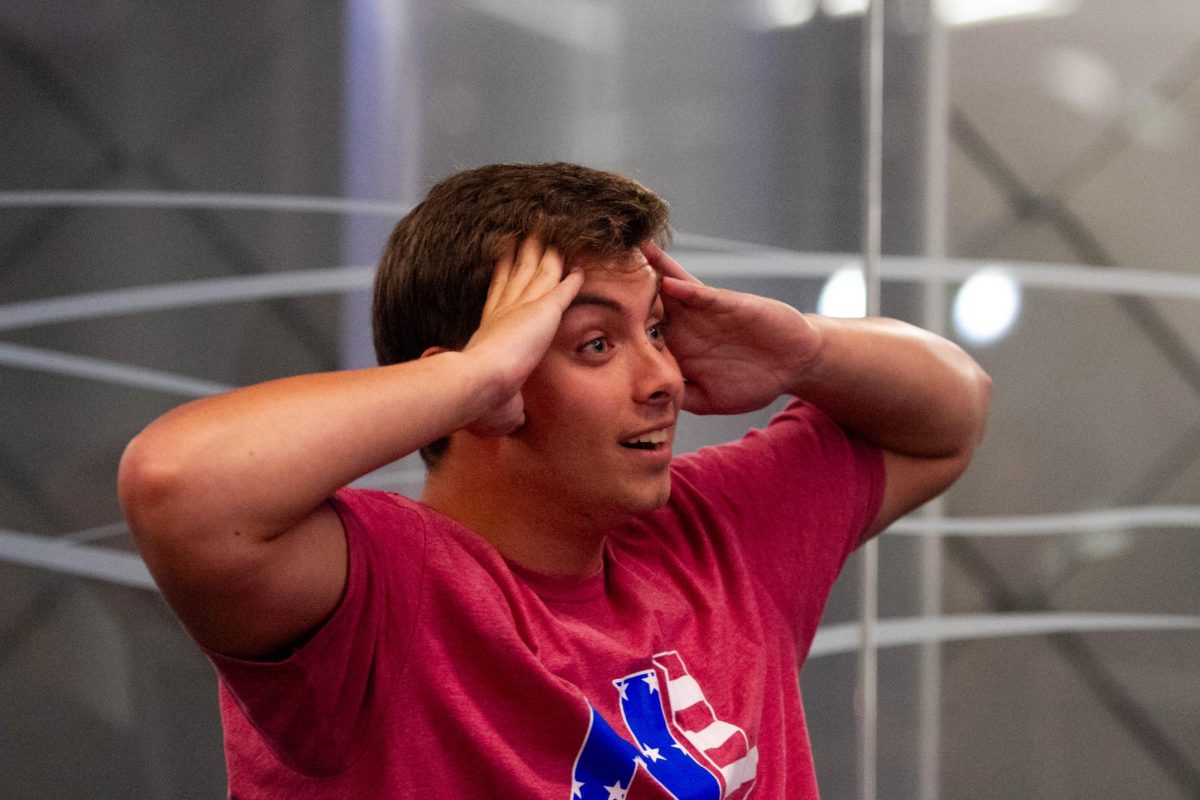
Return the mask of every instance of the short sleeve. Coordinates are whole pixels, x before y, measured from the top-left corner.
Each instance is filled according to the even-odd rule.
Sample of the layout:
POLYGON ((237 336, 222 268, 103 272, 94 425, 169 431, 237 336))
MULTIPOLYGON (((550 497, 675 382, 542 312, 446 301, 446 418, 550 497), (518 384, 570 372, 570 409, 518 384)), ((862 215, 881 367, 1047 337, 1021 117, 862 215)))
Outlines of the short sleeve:
POLYGON ((775 601, 787 618, 795 623, 798 646, 806 653, 830 590, 850 553, 862 542, 865 531, 877 514, 883 499, 884 469, 881 451, 849 432, 815 407, 797 400, 773 418, 766 428, 753 430, 737 442, 706 448, 677 459, 672 487, 680 501, 702 504, 719 523, 720 534, 733 537, 757 586, 775 601))
POLYGON ((249 725, 284 764, 303 774, 316 776, 337 774, 349 763, 358 732, 367 729, 384 699, 377 694, 393 683, 379 669, 402 670, 417 622, 424 570, 426 533, 423 519, 405 498, 378 491, 342 489, 330 501, 342 523, 347 538, 348 570, 342 596, 334 612, 303 645, 279 661, 251 661, 206 651, 221 676, 223 711, 237 711, 243 720, 226 720, 227 727, 249 725), (401 658, 376 658, 384 652, 399 653, 401 658))

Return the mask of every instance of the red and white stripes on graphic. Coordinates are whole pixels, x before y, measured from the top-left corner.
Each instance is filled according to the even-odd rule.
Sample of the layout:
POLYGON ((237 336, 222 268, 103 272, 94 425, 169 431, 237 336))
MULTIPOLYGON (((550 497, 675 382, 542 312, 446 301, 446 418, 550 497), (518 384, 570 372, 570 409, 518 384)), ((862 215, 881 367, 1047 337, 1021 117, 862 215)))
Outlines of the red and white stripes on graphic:
POLYGON ((741 728, 718 719, 697 681, 689 674, 683 660, 675 650, 654 655, 653 662, 666 679, 667 696, 670 704, 672 721, 686 739, 721 777, 724 787, 723 799, 728 800, 744 800, 753 788, 758 758, 757 748, 751 746, 748 738, 741 728))

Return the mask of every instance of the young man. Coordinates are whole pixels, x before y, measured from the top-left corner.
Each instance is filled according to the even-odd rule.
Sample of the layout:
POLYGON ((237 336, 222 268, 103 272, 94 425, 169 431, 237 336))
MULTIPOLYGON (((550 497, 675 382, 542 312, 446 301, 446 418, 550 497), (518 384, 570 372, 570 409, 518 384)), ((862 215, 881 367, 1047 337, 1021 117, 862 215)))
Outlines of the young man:
POLYGON ((121 464, 120 493, 142 553, 168 601, 219 670, 232 797, 742 798, 805 798, 817 796, 797 679, 831 584, 853 547, 944 489, 961 474, 983 432, 990 381, 955 345, 894 320, 825 320, 769 299, 704 286, 661 250, 668 215, 661 200, 630 179, 571 165, 489 166, 446 179, 395 228, 376 280, 376 347, 383 367, 283 379, 191 403, 158 419, 131 443, 121 464), (761 408, 785 393, 798 399, 766 428, 733 443, 671 458, 678 412, 732 413, 761 408), (430 468, 422 501, 341 486, 420 448, 430 468))

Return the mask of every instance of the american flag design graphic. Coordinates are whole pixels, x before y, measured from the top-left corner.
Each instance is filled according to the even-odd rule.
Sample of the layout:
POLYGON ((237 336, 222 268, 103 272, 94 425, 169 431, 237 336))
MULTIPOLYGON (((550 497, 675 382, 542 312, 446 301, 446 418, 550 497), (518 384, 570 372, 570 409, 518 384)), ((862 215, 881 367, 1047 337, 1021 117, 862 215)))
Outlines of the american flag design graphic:
POLYGON ((718 719, 697 681, 690 675, 676 650, 654 655, 653 668, 627 675, 612 682, 618 696, 623 726, 633 738, 627 741, 592 705, 589 730, 574 764, 570 797, 574 800, 624 800, 640 770, 659 784, 676 800, 745 800, 753 788, 759 754, 741 728, 718 719))

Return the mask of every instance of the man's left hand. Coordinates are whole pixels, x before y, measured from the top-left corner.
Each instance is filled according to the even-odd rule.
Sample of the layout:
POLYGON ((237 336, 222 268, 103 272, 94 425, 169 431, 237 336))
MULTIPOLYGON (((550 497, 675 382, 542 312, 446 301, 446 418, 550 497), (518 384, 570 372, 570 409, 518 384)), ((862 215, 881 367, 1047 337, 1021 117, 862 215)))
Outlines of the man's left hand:
POLYGON ((800 312, 785 303, 755 295, 706 286, 691 275, 655 244, 649 241, 640 247, 649 262, 663 277, 661 292, 668 317, 667 343, 686 381, 683 409, 699 414, 735 414, 760 409, 791 390, 820 350, 821 336, 815 326, 800 312))

